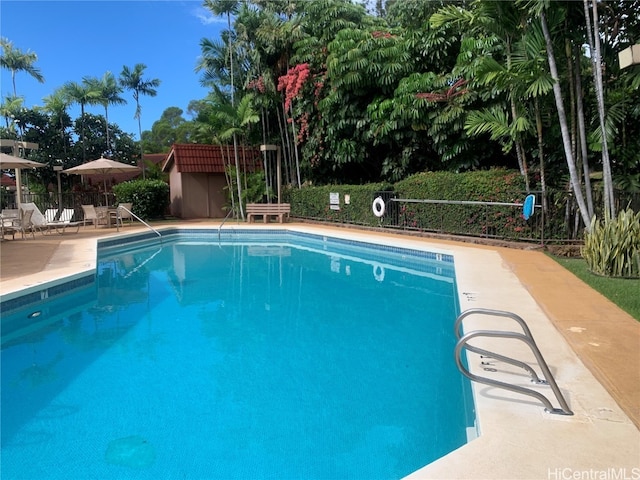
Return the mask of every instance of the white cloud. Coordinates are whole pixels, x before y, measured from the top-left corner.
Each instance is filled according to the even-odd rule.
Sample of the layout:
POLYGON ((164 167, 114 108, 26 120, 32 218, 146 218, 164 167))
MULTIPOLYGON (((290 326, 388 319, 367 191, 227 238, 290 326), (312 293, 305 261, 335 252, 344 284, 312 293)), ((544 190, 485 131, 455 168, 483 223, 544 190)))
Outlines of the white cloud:
POLYGON ((203 25, 208 25, 216 23, 222 23, 226 24, 226 19, 221 16, 217 16, 213 15, 210 11, 202 7, 198 7, 191 11, 192 15, 199 19, 203 25))

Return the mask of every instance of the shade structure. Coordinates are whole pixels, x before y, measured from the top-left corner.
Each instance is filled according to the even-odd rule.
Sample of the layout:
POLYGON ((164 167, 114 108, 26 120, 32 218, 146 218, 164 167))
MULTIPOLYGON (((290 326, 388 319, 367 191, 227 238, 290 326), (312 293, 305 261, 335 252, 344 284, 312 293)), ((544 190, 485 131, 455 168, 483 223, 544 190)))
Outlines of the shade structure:
POLYGON ((46 167, 46 165, 41 163, 3 153, 0 153, 0 169, 32 168, 46 167))
POLYGON ((22 191, 20 168, 36 168, 45 167, 46 165, 41 163, 18 157, 11 155, 0 153, 0 169, 15 169, 16 181, 16 199, 17 207, 20 208, 22 191))
MULTIPOLYGON (((100 174, 104 175, 115 173, 124 173, 139 170, 138 167, 126 164, 113 160, 102 157, 101 158, 64 170, 63 173, 83 175, 100 174)), ((104 180, 103 178, 105 195, 105 200, 107 199, 106 190, 106 177, 104 180)))

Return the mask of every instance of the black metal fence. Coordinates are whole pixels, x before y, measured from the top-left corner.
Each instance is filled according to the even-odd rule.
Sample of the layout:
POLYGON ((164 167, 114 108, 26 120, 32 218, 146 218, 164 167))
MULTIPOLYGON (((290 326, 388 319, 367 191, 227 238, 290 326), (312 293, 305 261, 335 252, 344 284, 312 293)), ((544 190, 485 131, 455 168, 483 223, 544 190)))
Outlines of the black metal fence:
MULTIPOLYGON (((541 192, 533 192, 536 197, 535 213, 526 221, 522 214, 522 206, 497 204, 491 202, 445 203, 424 203, 398 198, 397 192, 384 192, 376 192, 370 202, 363 202, 363 207, 368 209, 367 215, 328 215, 322 218, 313 218, 300 215, 292 204, 292 217, 347 223, 401 230, 522 241, 549 243, 563 243, 578 242, 582 240, 584 226, 575 198, 569 191, 547 191, 543 197, 541 192), (381 196, 385 204, 385 214, 378 219, 374 216, 370 206, 376 196, 381 196), (351 218, 369 218, 369 223, 352 221, 351 218)), ((116 201, 113 194, 78 192, 62 193, 61 206, 57 193, 23 195, 23 202, 34 202, 42 212, 50 208, 74 208, 74 220, 82 220, 83 216, 81 205, 114 206, 116 201)), ((640 193, 616 192, 617 210, 628 208, 640 212, 640 193)), ((15 192, 3 192, 0 198, 1 208, 16 208, 15 192)), ((601 216, 603 202, 601 192, 595 191, 593 200, 596 207, 596 215, 601 216)))
MULTIPOLYGON (((108 206, 116 205, 115 195, 111 193, 85 192, 68 192, 62 193, 60 199, 58 193, 47 193, 43 194, 27 193, 22 195, 22 203, 31 202, 36 204, 42 213, 47 209, 74 208, 74 220, 78 221, 83 219, 83 214, 82 205, 108 206)), ((0 203, 1 209, 12 208, 17 208, 16 192, 3 192, 0 196, 0 203)))
MULTIPOLYGON (((585 227, 575 198, 571 193, 560 191, 549 191, 543 196, 542 192, 530 192, 536 196, 536 206, 534 214, 525 221, 522 204, 507 204, 496 202, 468 202, 416 200, 398 198, 395 192, 378 192, 385 202, 386 209, 385 215, 378 220, 380 227, 413 231, 510 240, 549 243, 567 243, 581 241, 585 227)), ((640 211, 640 193, 616 192, 616 204, 618 210, 630 208, 635 211, 640 211)), ((595 192, 594 197, 594 208, 597 216, 601 217, 603 201, 600 192, 595 192)))

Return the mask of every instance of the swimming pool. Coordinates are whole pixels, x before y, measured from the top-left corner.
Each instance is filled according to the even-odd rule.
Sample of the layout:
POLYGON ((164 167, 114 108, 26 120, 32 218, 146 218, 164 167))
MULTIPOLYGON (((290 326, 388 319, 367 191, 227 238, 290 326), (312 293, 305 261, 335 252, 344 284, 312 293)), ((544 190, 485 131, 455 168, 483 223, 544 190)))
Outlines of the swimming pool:
POLYGON ((452 360, 454 338, 451 326, 458 310, 452 259, 442 254, 381 247, 366 248, 356 242, 275 232, 224 235, 219 243, 215 234, 179 233, 163 243, 123 245, 117 240, 101 249, 95 280, 61 297, 49 299, 3 317, 2 386, 2 473, 23 478, 261 478, 400 478, 467 442, 467 427, 474 425, 469 386, 456 370, 452 360), (24 317, 38 312, 34 327, 25 327, 24 317))

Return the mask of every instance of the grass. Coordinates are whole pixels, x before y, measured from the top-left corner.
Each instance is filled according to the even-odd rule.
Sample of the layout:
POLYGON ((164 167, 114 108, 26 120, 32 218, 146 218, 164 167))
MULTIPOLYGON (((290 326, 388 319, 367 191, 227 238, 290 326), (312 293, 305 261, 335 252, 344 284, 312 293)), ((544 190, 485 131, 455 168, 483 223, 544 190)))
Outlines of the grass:
POLYGON ((640 322, 640 279, 624 279, 604 277, 593 274, 588 269, 586 261, 581 258, 569 258, 550 256, 556 261, 591 287, 613 302, 640 322))

